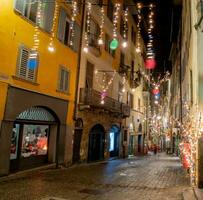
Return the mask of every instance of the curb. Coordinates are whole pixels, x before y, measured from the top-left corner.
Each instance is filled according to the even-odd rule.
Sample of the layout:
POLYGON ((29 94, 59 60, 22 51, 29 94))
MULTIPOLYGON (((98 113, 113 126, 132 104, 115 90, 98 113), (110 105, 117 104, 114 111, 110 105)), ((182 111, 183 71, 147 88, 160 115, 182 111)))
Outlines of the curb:
POLYGON ((38 172, 43 171, 41 170, 53 169, 55 168, 56 170, 56 164, 50 164, 48 165, 47 165, 31 169, 21 171, 14 173, 4 176, 0 177, 0 183, 3 182, 4 182, 17 179, 22 178, 26 176, 29 176, 38 172))

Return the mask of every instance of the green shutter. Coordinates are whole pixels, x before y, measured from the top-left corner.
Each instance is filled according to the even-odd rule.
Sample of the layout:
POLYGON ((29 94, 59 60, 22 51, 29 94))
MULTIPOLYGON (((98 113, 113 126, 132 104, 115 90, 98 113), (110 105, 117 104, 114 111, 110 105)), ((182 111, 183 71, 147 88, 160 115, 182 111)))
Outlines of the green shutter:
POLYGON ((77 52, 78 52, 78 51, 80 47, 80 35, 81 31, 80 26, 76 23, 74 23, 74 31, 73 46, 73 50, 77 52))
POLYGON ((66 14, 65 10, 61 8, 60 11, 59 19, 58 28, 58 35, 57 35, 59 40, 62 42, 64 42, 65 34, 66 19, 67 14, 66 14))
POLYGON ((51 1, 52 2, 47 2, 47 0, 43 0, 43 16, 42 25, 41 23, 42 28, 48 32, 52 32, 51 31, 53 25, 53 21, 55 8, 55 0, 51 1))

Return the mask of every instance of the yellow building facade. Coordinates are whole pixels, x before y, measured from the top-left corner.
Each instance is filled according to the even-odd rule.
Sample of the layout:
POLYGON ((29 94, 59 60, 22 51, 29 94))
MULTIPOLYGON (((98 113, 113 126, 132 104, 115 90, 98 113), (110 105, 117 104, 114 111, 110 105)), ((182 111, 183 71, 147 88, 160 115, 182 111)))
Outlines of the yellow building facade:
POLYGON ((72 157, 71 153, 73 118, 76 73, 77 69, 78 50, 79 44, 70 47, 70 40, 79 40, 79 32, 76 31, 75 35, 70 34, 70 19, 71 11, 69 5, 60 2, 57 8, 54 2, 50 3, 43 1, 39 10, 39 5, 31 1, 9 0, 2 0, 0 4, 1 9, 0 20, 0 38, 1 42, 0 51, 0 126, 0 150, 6 153, 0 156, 0 175, 4 175, 12 171, 29 168, 46 163, 63 163, 67 164, 71 162, 72 157), (38 39, 39 43, 37 51, 38 55, 37 60, 38 66, 34 69, 27 67, 28 60, 34 44, 34 35, 39 31, 38 39), (40 9, 40 28, 36 29, 35 20, 40 9), (52 36, 55 52, 49 52, 48 47, 52 36), (40 146, 40 140, 44 140, 46 144, 40 146), (53 32, 53 23, 55 23, 55 29, 53 32), (45 115, 41 119, 39 115, 45 115), (66 19, 65 24, 63 19, 66 19))

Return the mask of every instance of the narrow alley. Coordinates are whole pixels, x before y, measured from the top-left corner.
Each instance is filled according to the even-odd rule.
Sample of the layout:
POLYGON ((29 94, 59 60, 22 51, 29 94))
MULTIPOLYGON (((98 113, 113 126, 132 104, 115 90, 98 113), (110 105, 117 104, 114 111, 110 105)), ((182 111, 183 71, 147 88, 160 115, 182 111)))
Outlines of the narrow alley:
POLYGON ((189 189, 189 176, 184 172, 178 157, 169 156, 164 153, 161 153, 157 155, 151 155, 140 157, 136 157, 128 159, 113 160, 108 162, 102 162, 98 163, 77 165, 67 169, 51 170, 47 170, 35 173, 29 176, 25 176, 17 179, 1 182, 0 193, 0 200, 6 200, 76 200, 84 199, 89 200, 126 200, 124 199, 131 200, 162 200, 166 199, 171 200, 179 200, 183 199, 183 192, 189 189))

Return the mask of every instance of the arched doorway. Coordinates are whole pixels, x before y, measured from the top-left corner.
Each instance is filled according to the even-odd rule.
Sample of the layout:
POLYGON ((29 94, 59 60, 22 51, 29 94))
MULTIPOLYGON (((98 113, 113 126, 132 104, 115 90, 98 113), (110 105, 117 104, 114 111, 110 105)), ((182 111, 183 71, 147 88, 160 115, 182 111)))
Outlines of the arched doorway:
POLYGON ((109 149, 110 157, 115 157, 119 156, 119 151, 120 135, 120 129, 116 126, 115 125, 110 129, 109 136, 109 149))
POLYGON ((40 166, 48 162, 48 157, 49 153, 53 155, 55 154, 56 148, 57 127, 59 123, 58 119, 52 111, 46 108, 42 107, 32 107, 22 112, 17 116, 13 127, 11 139, 10 158, 10 171, 16 171, 40 166), (52 131, 51 133, 51 127, 54 127, 55 133, 52 131))
POLYGON ((88 157, 88 161, 93 161, 100 160, 104 159, 104 146, 105 134, 105 130, 103 126, 99 124, 97 124, 90 130, 89 139, 88 157))

